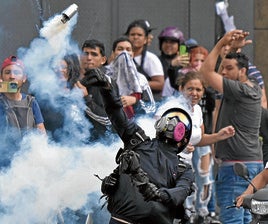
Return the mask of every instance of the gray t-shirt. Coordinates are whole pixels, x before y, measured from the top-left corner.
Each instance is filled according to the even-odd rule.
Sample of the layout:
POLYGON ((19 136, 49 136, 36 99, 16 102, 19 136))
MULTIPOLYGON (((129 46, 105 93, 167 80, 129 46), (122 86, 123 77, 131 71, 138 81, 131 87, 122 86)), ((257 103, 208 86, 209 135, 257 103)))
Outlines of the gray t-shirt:
POLYGON ((259 138, 259 132, 261 117, 261 89, 255 82, 253 87, 241 82, 223 78, 223 88, 224 94, 221 107, 219 113, 217 122, 216 131, 228 125, 233 125, 236 131, 236 135, 226 140, 221 141, 216 144, 216 157, 222 160, 234 160, 251 161, 262 160, 262 153, 259 138))

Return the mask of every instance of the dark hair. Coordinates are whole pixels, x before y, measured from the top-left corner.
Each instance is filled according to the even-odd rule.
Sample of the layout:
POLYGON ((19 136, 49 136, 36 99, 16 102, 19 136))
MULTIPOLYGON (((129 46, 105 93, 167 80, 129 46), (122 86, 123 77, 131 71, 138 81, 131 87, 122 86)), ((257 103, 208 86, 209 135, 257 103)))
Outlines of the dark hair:
POLYGON ((131 42, 128 38, 127 36, 123 36, 118 38, 113 42, 112 49, 114 52, 116 48, 118 44, 118 43, 122 42, 126 42, 125 41, 130 43, 133 48, 133 46, 131 42))
POLYGON ((74 53, 75 54, 68 54, 63 57, 63 59, 67 64, 68 79, 67 81, 69 84, 69 88, 71 89, 73 88, 75 83, 79 80, 80 72, 80 64, 79 60, 78 55, 74 53))
POLYGON ((96 49, 98 47, 100 50, 100 52, 102 56, 106 56, 105 51, 105 47, 103 43, 98 40, 94 39, 90 39, 92 40, 87 40, 83 43, 82 48, 82 52, 84 49, 85 48, 89 48, 96 49))
POLYGON ((189 81, 198 79, 199 80, 200 80, 202 85, 204 88, 204 89, 206 88, 206 84, 202 77, 202 75, 197 71, 190 71, 185 74, 179 74, 181 75, 177 78, 176 83, 177 86, 181 86, 183 88, 189 81))
POLYGON ((125 31, 125 35, 127 35, 128 37, 130 30, 134 27, 139 27, 143 29, 145 33, 146 38, 150 32, 150 29, 149 31, 148 27, 144 21, 145 20, 136 20, 131 23, 129 25, 126 32, 125 31))
POLYGON ((239 52, 240 53, 235 52, 231 52, 229 53, 224 57, 227 59, 235 59, 237 61, 237 65, 239 69, 244 68, 246 68, 246 75, 248 72, 248 68, 249 60, 247 56, 243 53, 239 52))

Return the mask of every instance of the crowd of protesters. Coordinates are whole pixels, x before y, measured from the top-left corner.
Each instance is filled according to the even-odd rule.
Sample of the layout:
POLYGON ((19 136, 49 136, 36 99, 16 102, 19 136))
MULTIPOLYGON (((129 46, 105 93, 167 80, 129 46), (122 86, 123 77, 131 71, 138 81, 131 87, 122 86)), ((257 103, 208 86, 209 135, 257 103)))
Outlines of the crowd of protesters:
MULTIPOLYGON (((90 136, 82 140, 86 144, 104 140, 108 143, 114 134, 118 133, 124 143, 124 150, 119 155, 119 168, 115 169, 110 176, 104 179, 101 187, 102 193, 108 197, 108 208, 111 213, 110 224, 123 223, 225 223, 249 223, 252 218, 248 210, 234 208, 226 209, 247 189, 248 183, 237 176, 232 169, 235 162, 243 162, 249 170, 249 177, 253 178, 261 172, 267 160, 267 153, 266 121, 264 116, 267 112, 267 104, 264 84, 262 75, 242 51, 244 46, 252 42, 247 39, 248 33, 241 30, 234 30, 226 33, 210 52, 194 39, 186 37, 179 28, 174 26, 165 27, 158 35, 158 40, 151 40, 152 28, 147 20, 135 20, 128 25, 125 35, 114 40, 112 55, 106 56, 105 44, 95 39, 85 40, 81 47, 81 54, 66 54, 53 70, 61 82, 63 91, 81 90, 85 106, 84 115, 92 125, 89 130, 90 136), (156 118, 156 138, 152 141, 135 122, 142 116, 156 118), (148 50, 151 41, 159 41, 160 56, 148 50), (182 114, 192 121, 189 127, 183 122, 182 114), (195 138, 187 136, 186 126, 195 138), (132 207, 134 201, 141 206, 132 207), (203 140, 212 135, 213 140, 203 140)), ((4 142, 16 140, 15 148, 24 134, 31 130, 36 129, 42 134, 48 135, 53 141, 59 141, 63 132, 65 114, 47 107, 47 103, 29 94, 22 88, 27 79, 23 62, 15 56, 10 56, 4 60, 1 66, 0 85, 8 85, 6 90, 1 87, 0 101, 2 137, 7 136, 4 142)), ((12 155, 9 161, 1 161, 1 167, 7 167, 12 159, 12 155)))

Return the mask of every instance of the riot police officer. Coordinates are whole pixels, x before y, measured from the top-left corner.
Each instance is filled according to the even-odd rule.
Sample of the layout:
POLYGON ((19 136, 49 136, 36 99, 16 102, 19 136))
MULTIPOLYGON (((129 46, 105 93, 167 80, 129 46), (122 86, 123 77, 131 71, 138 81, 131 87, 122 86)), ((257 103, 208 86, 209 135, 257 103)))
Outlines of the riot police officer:
POLYGON ((194 177, 190 166, 180 161, 177 154, 183 150, 188 143, 191 136, 192 124, 191 118, 186 111, 179 108, 172 108, 165 112, 159 120, 155 123, 156 133, 156 137, 152 139, 145 135, 144 131, 135 122, 128 120, 126 115, 123 110, 121 102, 115 90, 101 71, 95 68, 96 75, 94 81, 90 81, 96 85, 102 85, 101 92, 104 102, 106 112, 111 121, 113 126, 124 143, 124 149, 119 150, 116 160, 118 165, 111 174, 103 179, 101 190, 107 197, 108 209, 111 214, 110 224, 117 223, 168 224, 172 224, 174 219, 184 214, 179 214, 183 205, 185 199, 191 192, 194 177))

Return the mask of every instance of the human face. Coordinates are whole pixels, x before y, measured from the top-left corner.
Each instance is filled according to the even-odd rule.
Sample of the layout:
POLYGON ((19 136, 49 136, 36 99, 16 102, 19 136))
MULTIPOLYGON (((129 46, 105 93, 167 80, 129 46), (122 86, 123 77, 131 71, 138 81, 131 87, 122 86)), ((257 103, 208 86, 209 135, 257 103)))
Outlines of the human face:
POLYGON ((68 72, 68 66, 65 60, 61 60, 59 65, 58 70, 61 75, 61 79, 65 80, 66 81, 67 81, 69 77, 68 72))
POLYGON ((12 82, 16 82, 18 83, 18 87, 19 89, 26 80, 26 76, 25 76, 22 68, 16 65, 7 65, 2 71, 1 75, 2 81, 12 82))
POLYGON ((241 72, 237 65, 237 61, 234 59, 228 59, 224 58, 222 61, 220 71, 221 71, 221 75, 226 78, 233 80, 239 80, 239 76, 241 72))
POLYGON ((173 55, 178 53, 179 49, 179 45, 177 41, 171 40, 164 40, 162 43, 162 44, 161 48, 164 54, 169 55, 173 55))
POLYGON ((86 70, 91 69, 98 68, 102 66, 106 61, 106 57, 101 55, 101 53, 99 47, 93 48, 87 48, 87 47, 83 49, 83 53, 81 57, 81 67, 86 70))
POLYGON ((154 38, 154 36, 150 33, 149 32, 148 36, 147 40, 148 38, 147 43, 147 45, 150 46, 151 45, 154 38))
POLYGON ((191 60, 190 63, 193 68, 198 71, 200 70, 201 66, 203 63, 205 59, 205 55, 201 54, 202 53, 199 53, 195 54, 191 56, 191 60))
POLYGON ((147 37, 145 35, 145 31, 140 27, 134 27, 130 29, 128 37, 131 42, 133 45, 134 50, 136 49, 143 48, 144 46, 147 42, 147 37))
POLYGON ((224 45, 221 49, 220 54, 221 58, 223 58, 229 53, 231 46, 229 45, 224 45))
POLYGON ((204 88, 200 79, 193 79, 189 81, 188 81, 181 90, 186 98, 190 99, 191 101, 191 105, 193 106, 197 104, 198 104, 202 97, 204 93, 204 88))
POLYGON ((126 51, 127 51, 130 56, 133 57, 133 52, 131 43, 127 41, 121 41, 123 42, 119 42, 116 47, 114 51, 114 55, 115 57, 119 55, 121 52, 126 51))

